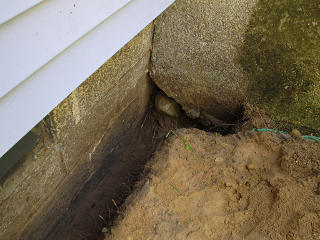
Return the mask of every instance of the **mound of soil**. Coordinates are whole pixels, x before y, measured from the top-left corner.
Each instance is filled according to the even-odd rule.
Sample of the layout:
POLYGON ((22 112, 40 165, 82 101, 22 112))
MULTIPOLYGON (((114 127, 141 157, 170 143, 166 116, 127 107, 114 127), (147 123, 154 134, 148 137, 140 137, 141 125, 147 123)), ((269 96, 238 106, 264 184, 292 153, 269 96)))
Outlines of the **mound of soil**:
POLYGON ((243 239, 248 240, 310 240, 320 239, 320 144, 307 142, 290 136, 278 135, 274 133, 255 133, 251 131, 245 133, 223 137, 195 129, 181 129, 176 131, 178 136, 172 134, 156 152, 147 168, 148 172, 144 180, 139 183, 136 190, 126 201, 122 214, 106 239, 135 240, 237 240, 243 239), (187 140, 193 151, 186 149, 182 136, 187 140))

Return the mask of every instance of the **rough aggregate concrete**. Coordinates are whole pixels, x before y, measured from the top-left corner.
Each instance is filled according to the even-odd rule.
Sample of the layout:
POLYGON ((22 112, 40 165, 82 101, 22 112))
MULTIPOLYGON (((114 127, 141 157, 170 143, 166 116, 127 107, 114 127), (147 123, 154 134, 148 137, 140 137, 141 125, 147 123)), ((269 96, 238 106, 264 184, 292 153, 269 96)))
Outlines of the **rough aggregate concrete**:
POLYGON ((245 95, 248 83, 247 77, 237 60, 239 56, 239 50, 244 42, 246 29, 249 22, 252 10, 257 1, 255 0, 236 1, 224 0, 220 1, 214 0, 178 0, 156 20, 152 58, 152 77, 155 82, 168 96, 173 98, 182 105, 183 109, 196 116, 199 110, 204 110, 223 120, 233 118, 233 113, 237 111, 245 95))
POLYGON ((247 102, 265 112, 279 124, 278 128, 289 130, 298 126, 305 134, 320 134, 320 35, 320 7, 318 1, 299 0, 295 1, 277 0, 266 1, 260 0, 178 0, 157 19, 155 30, 152 58, 152 76, 159 88, 182 105, 183 109, 190 115, 196 119, 208 113, 221 120, 225 121, 233 118, 238 112, 240 105, 247 102))

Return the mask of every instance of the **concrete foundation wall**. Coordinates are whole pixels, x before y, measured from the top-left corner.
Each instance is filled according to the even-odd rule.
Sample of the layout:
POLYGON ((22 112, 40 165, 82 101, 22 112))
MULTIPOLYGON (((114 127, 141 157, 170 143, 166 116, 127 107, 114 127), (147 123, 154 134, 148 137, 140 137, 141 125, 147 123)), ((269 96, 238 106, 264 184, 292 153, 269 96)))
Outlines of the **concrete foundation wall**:
POLYGON ((157 18, 155 29, 152 62, 152 77, 155 83, 170 97, 175 99, 191 117, 196 118, 204 112, 209 113, 219 119, 228 120, 234 117, 234 113, 238 111, 241 103, 244 98, 248 84, 248 79, 237 60, 241 46, 245 37, 246 26, 249 22, 252 10, 258 0, 231 1, 227 0, 178 0, 157 18))
POLYGON ((67 211, 71 201, 75 198, 85 184, 89 180, 105 159, 106 154, 113 151, 112 142, 116 143, 120 134, 125 134, 126 130, 131 128, 141 121, 145 113, 150 94, 150 86, 148 70, 153 29, 154 25, 150 24, 91 76, 44 119, 37 126, 34 130, 40 136, 35 146, 11 172, 3 181, 0 191, 0 239, 44 239, 60 218, 67 211))
MULTIPOLYGON (((320 26, 319 3, 315 1, 301 0, 294 1, 278 0, 265 1, 261 0, 176 0, 174 4, 158 17, 155 28, 152 59, 152 77, 155 83, 170 97, 175 99, 192 118, 200 118, 208 113, 217 118, 226 122, 232 122, 242 110, 241 105, 245 105, 249 102, 254 108, 263 110, 279 125, 277 128, 289 131, 293 128, 298 128, 305 134, 320 135, 320 77, 319 73, 320 59, 320 26)), ((216 125, 222 124, 215 120, 216 125)))

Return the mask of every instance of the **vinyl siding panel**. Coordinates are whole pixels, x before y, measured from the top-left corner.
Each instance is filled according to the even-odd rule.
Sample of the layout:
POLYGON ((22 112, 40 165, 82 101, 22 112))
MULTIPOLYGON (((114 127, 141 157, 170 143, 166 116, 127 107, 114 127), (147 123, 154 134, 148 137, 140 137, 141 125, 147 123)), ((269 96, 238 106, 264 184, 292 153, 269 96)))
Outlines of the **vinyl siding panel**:
POLYGON ((5 22, 18 15, 32 7, 33 7, 44 0, 2 0, 0 3, 0 24, 2 24, 5 22))
POLYGON ((0 72, 1 76, 0 89, 0 157, 6 152, 22 137, 99 67, 171 4, 175 0, 103 0, 81 1, 57 0, 53 1, 47 0, 0 26, 0 72), (37 29, 41 29, 41 33, 42 37, 36 36, 37 29), (78 10, 73 6, 78 3, 78 10), (61 10, 63 16, 59 16, 61 10))

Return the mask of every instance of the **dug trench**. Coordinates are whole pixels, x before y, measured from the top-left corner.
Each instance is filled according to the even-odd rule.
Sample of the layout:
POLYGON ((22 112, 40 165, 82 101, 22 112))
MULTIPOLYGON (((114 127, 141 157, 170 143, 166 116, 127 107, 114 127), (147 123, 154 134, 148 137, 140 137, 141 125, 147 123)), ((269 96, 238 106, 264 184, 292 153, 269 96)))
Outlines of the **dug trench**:
POLYGON ((258 121, 251 119, 247 122, 238 121, 219 125, 232 126, 230 133, 224 132, 225 136, 220 133, 201 130, 197 128, 181 128, 171 132, 170 136, 157 149, 152 158, 146 165, 143 178, 136 184, 134 190, 123 204, 119 214, 111 228, 107 229, 105 240, 164 240, 303 240, 320 239, 320 142, 318 137, 302 136, 298 130, 293 129, 291 134, 263 129, 253 129, 248 127, 255 127, 254 122, 261 125, 268 123, 269 119, 264 119, 260 117, 258 121))
POLYGON ((115 240, 119 239, 142 240, 147 239, 160 240, 164 239, 180 240, 237 239, 254 240, 298 240, 320 239, 320 142, 305 142, 299 132, 294 130, 292 134, 253 131, 252 127, 270 126, 270 120, 262 118, 260 112, 258 119, 246 119, 243 108, 238 109, 237 116, 227 121, 217 123, 213 115, 196 119, 189 119, 177 104, 155 87, 149 110, 138 126, 122 137, 114 151, 107 156, 109 162, 99 170, 74 201, 67 215, 58 224, 47 239, 98 239, 115 240))
POLYGON ((243 117, 242 113, 236 118, 231 119, 225 126, 215 126, 211 124, 203 124, 204 119, 192 119, 186 116, 179 105, 173 100, 167 97, 162 91, 155 86, 150 102, 149 108, 144 117, 138 125, 134 127, 128 132, 122 134, 118 139, 118 143, 113 146, 105 146, 114 150, 105 157, 105 162, 72 202, 67 212, 44 239, 84 239, 88 240, 99 239, 103 239, 105 234, 104 231, 111 228, 116 218, 121 214, 120 210, 127 197, 132 193, 135 188, 134 186, 147 175, 145 165, 151 159, 156 149, 164 142, 166 134, 172 130, 180 128, 198 128, 207 131, 212 131, 219 132, 224 135, 235 132, 235 127, 243 117))
MULTIPOLYGON (((258 118, 254 119, 253 109, 247 109, 245 114, 239 114, 240 118, 214 126, 195 125, 188 128, 181 128, 171 132, 170 136, 159 146, 149 162, 145 166, 144 176, 135 186, 134 190, 123 204, 119 214, 111 228, 107 229, 105 240, 120 240, 124 239, 137 240, 241 240, 303 240, 320 239, 320 143, 319 138, 309 138, 301 135, 299 131, 294 128, 290 134, 283 132, 252 129, 258 126, 272 126, 271 120, 264 117, 261 112, 257 114, 258 118), (245 120, 244 115, 253 117, 245 120)), ((205 120, 212 122, 212 116, 205 120)))

